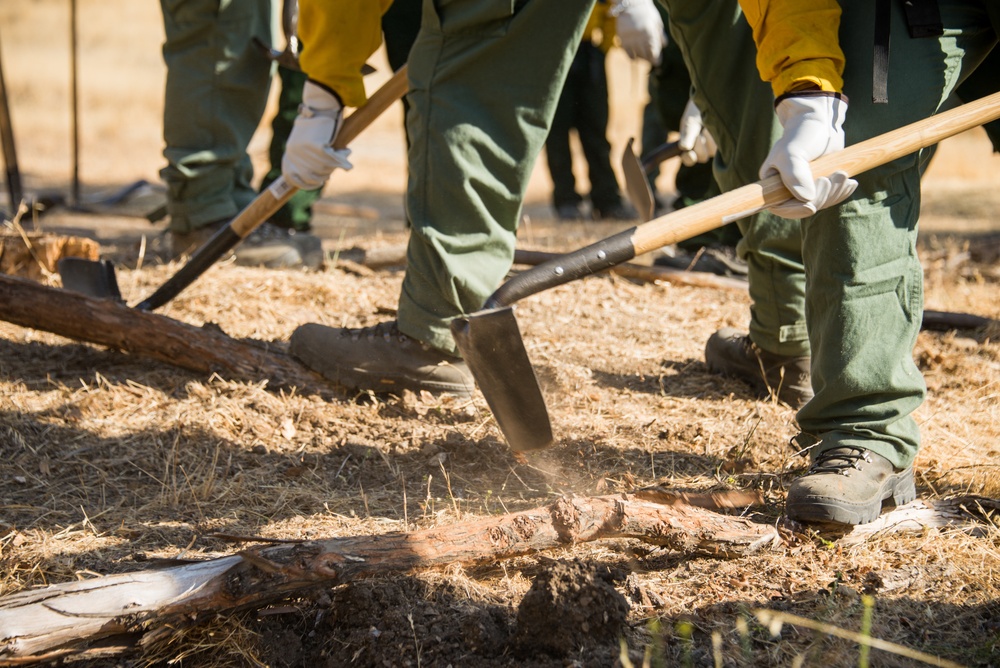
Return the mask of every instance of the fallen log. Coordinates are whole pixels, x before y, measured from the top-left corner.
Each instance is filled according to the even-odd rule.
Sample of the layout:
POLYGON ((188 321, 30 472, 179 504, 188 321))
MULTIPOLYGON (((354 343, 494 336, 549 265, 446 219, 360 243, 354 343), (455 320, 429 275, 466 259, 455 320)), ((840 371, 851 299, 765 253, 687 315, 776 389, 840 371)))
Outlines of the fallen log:
POLYGON ((452 564, 480 564, 601 539, 632 538, 673 549, 687 555, 732 558, 763 549, 779 541, 775 527, 677 502, 657 503, 624 494, 598 497, 564 497, 547 506, 497 517, 488 517, 416 531, 278 544, 250 549, 231 556, 161 569, 105 576, 19 592, 0 599, 0 665, 19 665, 93 653, 107 654, 110 648, 123 649, 170 634, 174 628, 206 620, 212 613, 257 608, 306 589, 452 564))
POLYGON ((313 392, 330 391, 326 381, 272 344, 234 339, 212 325, 196 327, 159 314, 137 310, 111 300, 96 299, 71 291, 49 287, 24 279, 0 274, 0 319, 14 324, 108 347, 112 349, 157 360, 192 371, 208 374, 217 373, 229 379, 257 382, 264 380, 277 387, 291 387, 313 392))
MULTIPOLYGON (((26 665, 38 662, 114 654, 170 635, 175 629, 205 621, 213 614, 260 607, 313 588, 455 564, 481 564, 602 539, 629 538, 673 549, 685 555, 735 558, 776 546, 781 540, 775 527, 713 512, 683 501, 688 496, 707 505, 731 506, 731 502, 756 499, 753 493, 679 494, 656 488, 627 494, 592 497, 563 497, 541 508, 414 531, 309 541, 283 541, 221 558, 151 570, 105 576, 20 592, 0 598, 0 666, 26 665)), ((839 531, 839 543, 850 545, 884 534, 944 527, 974 532, 996 524, 990 516, 1000 509, 1000 501, 972 496, 945 499, 918 500, 884 514, 873 523, 839 531)), ((834 538, 832 532, 820 530, 819 535, 834 538)))
POLYGON ((923 314, 922 329, 934 331, 948 331, 958 329, 977 329, 984 328, 999 321, 972 314, 957 312, 950 312, 931 310, 925 310, 923 314))

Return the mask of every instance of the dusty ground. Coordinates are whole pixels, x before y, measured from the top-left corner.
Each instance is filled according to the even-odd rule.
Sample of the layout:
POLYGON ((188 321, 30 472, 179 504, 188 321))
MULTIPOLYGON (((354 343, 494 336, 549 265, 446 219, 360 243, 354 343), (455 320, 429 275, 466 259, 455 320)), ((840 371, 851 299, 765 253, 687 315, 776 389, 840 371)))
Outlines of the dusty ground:
MULTIPOLYGON (((679 490, 742 489, 761 491, 767 502, 749 512, 755 522, 777 523, 787 485, 806 465, 786 443, 796 433, 793 410, 755 397, 741 383, 708 374, 701 355, 705 339, 720 326, 744 326, 748 304, 745 292, 646 284, 600 276, 525 299, 517 313, 529 354, 541 379, 558 440, 552 448, 521 460, 511 456, 480 394, 461 402, 419 397, 318 396, 276 391, 258 382, 207 376, 0 322, 0 595, 51 583, 138 569, 158 558, 208 558, 238 549, 210 535, 217 532, 288 539, 362 535, 437 526, 544 505, 562 494, 606 494, 656 484, 679 490)), ((792 613, 835 629, 859 631, 870 614, 870 635, 958 663, 983 666, 1000 664, 999 532, 988 524, 977 535, 951 529, 885 535, 848 547, 808 534, 761 554, 734 560, 698 558, 632 541, 605 541, 472 568, 457 566, 308 592, 265 611, 228 615, 194 626, 141 651, 91 665, 278 666, 855 665, 862 661, 858 643, 790 624, 773 636, 753 612, 762 608, 792 613)), ((81 175, 86 198, 109 192, 142 178, 157 184, 162 74, 158 8, 152 3, 81 0, 81 175)), ((925 443, 916 463, 918 493, 929 500, 967 493, 1000 498, 1000 328, 920 335, 915 353, 930 390, 918 414, 925 443)), ((401 279, 398 269, 364 275, 333 269, 312 273, 255 270, 220 264, 159 312, 190 324, 215 323, 232 336, 284 344, 298 324, 367 325, 392 316, 401 279)), ((926 267, 927 307, 1000 318, 1000 272, 993 244, 1000 193, 1000 160, 977 131, 944 143, 927 177, 920 253, 926 267)), ((28 192, 70 191, 67 13, 63 1, 0 2, 3 61, 28 192)), ((389 113, 354 143, 355 170, 331 180, 315 223, 328 248, 393 246, 404 239, 400 195, 404 178, 400 114, 389 113)), ((36 222, 43 231, 93 234, 119 264, 119 279, 130 304, 147 295, 179 267, 158 261, 153 250, 162 227, 136 217, 158 200, 155 187, 123 208, 91 215, 55 208, 36 222)), ((548 179, 540 169, 527 201, 523 247, 571 249, 617 229, 607 225, 565 225, 552 221, 545 205, 548 179)), ((615 153, 635 131, 643 71, 616 58, 612 61, 615 153)), ((873 650, 871 665, 915 665, 897 653, 873 650)), ((268 134, 264 126, 250 149, 261 166, 268 134)))

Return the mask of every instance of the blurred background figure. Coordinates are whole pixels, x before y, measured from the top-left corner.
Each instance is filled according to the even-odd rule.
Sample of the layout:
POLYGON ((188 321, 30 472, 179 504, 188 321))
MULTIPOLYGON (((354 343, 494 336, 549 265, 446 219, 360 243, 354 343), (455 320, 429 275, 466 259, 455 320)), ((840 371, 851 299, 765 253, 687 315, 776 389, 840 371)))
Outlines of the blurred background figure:
MULTIPOLYGON (((216 0, 160 0, 166 38, 162 52, 167 69, 163 120, 164 154, 168 164, 159 172, 167 187, 168 253, 174 257, 196 250, 257 196, 252 184, 253 170, 247 147, 264 114, 275 64, 255 42, 273 45, 275 32, 271 0, 247 0, 221 3, 216 0)), ((235 249, 236 263, 277 268, 318 267, 323 262, 320 239, 309 233, 308 205, 297 216, 288 210, 274 219, 284 221, 286 228, 265 222, 235 249)), ((302 77, 289 76, 282 89, 286 106, 283 115, 301 94, 302 77)), ((294 16, 294 1, 282 13, 294 16)), ((284 120, 275 119, 280 133, 284 120)), ((279 142, 283 153, 283 137, 278 135, 279 142)))
MULTIPOLYGON (((661 53, 661 61, 650 69, 648 84, 649 100, 643 110, 641 140, 643 154, 648 154, 668 140, 672 132, 680 133, 692 94, 691 79, 681 52, 677 45, 667 41, 661 53)), ((681 242, 660 252, 654 260, 654 264, 739 277, 746 276, 746 264, 736 256, 736 246, 742 236, 735 222, 723 227, 681 242)), ((714 178, 711 154, 695 159, 682 160, 675 175, 675 194, 672 199, 660 191, 657 184, 661 171, 658 166, 649 170, 648 179, 654 200, 654 216, 659 216, 716 196, 721 192, 714 178)), ((666 10, 657 3, 664 25, 668 25, 669 16, 666 10)))
POLYGON ((564 220, 581 220, 587 217, 603 220, 627 220, 636 218, 636 212, 623 198, 618 181, 611 164, 611 147, 606 135, 609 118, 608 88, 605 57, 615 40, 615 19, 610 14, 610 5, 603 0, 596 4, 584 34, 584 38, 573 60, 557 106, 545 147, 549 173, 553 184, 552 203, 558 218, 564 220), (586 198, 577 191, 570 138, 575 130, 587 162, 590 191, 586 198), (587 198, 590 202, 589 216, 585 214, 582 206, 587 198))

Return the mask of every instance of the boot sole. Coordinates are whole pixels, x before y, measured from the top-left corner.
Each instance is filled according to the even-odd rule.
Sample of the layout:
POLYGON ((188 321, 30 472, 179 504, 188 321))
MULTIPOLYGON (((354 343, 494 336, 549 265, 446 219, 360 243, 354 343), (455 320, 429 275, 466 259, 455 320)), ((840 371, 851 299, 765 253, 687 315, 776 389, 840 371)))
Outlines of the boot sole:
POLYGON ((804 522, 831 523, 850 525, 864 524, 875 521, 879 516, 886 501, 891 501, 891 505, 899 506, 914 500, 916 496, 912 465, 904 470, 887 477, 877 493, 870 500, 854 503, 841 499, 823 496, 811 495, 798 499, 786 499, 786 514, 793 520, 804 522))
POLYGON ((399 376, 393 377, 362 372, 342 372, 334 381, 348 388, 360 390, 369 389, 377 393, 381 392, 398 394, 405 390, 416 392, 423 390, 437 395, 442 394, 449 394, 461 398, 468 398, 473 394, 470 386, 412 378, 407 376, 399 376))

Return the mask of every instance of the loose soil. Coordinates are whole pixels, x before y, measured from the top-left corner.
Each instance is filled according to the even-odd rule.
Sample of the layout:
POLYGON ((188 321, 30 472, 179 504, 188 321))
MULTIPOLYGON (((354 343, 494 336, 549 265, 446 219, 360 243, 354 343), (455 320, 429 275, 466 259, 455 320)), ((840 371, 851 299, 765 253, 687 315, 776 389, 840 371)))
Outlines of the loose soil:
MULTIPOLYGON (((564 494, 607 494, 655 484, 680 491, 758 490, 766 503, 747 512, 756 522, 778 523, 787 486, 807 465, 788 443, 796 433, 793 410, 706 370, 703 343, 720 326, 746 327, 749 299, 744 291, 648 284, 600 275, 542 293, 519 304, 517 316, 552 417, 557 443, 543 452, 516 458, 505 444, 481 394, 464 401, 409 393, 397 398, 333 390, 333 399, 268 387, 265 382, 206 375, 0 322, 0 596, 31 587, 156 566, 163 559, 207 559, 241 549, 216 534, 298 539, 380 533, 433 526, 536 507, 564 494)), ((489 564, 451 567, 312 590, 265 609, 218 615, 122 656, 86 662, 94 666, 373 666, 856 665, 862 660, 858 643, 796 625, 764 626, 755 610, 785 611, 841 630, 869 629, 873 637, 969 666, 1000 664, 1000 531, 988 525, 973 533, 952 528, 884 534, 848 547, 812 533, 791 534, 779 548, 734 560, 698 558, 634 541, 601 541, 489 564)), ((332 178, 314 222, 330 257, 322 272, 272 271, 219 263, 159 313, 285 349, 291 332, 305 321, 359 327, 393 317, 402 277, 399 266, 368 272, 335 267, 342 248, 390 248, 406 242, 401 206, 405 169, 400 113, 389 112, 355 143, 353 171, 332 178)), ((160 255, 163 227, 140 217, 163 199, 158 186, 163 69, 158 49, 162 32, 155 3, 81 0, 81 171, 84 198, 95 198, 143 178, 152 184, 121 205, 86 214, 58 206, 24 225, 55 234, 80 234, 100 240, 104 256, 116 261, 125 299, 135 304, 180 268, 160 255)), ((917 414, 925 441, 916 463, 917 493, 928 500, 967 493, 1000 498, 1000 325, 976 331, 921 332, 914 354, 929 386, 928 398, 917 414)), ((927 308, 1000 318, 1000 271, 995 213, 1000 205, 1000 160, 979 130, 943 143, 925 179, 920 256, 925 268, 927 308)), ((52 0, 0 4, 5 68, 26 189, 32 194, 70 192, 65 3, 52 0)), ((549 183, 540 160, 525 207, 520 243, 525 249, 570 250, 627 225, 553 221, 546 202, 549 183)), ((611 138, 617 155, 638 124, 645 71, 613 55, 611 138)), ((268 128, 263 124, 250 149, 260 174, 265 164, 268 128)), ((915 665, 895 652, 872 650, 870 665, 915 665)), ((370 85, 384 81, 386 68, 380 57, 370 85)), ((673 187, 669 168, 661 187, 673 187)))

